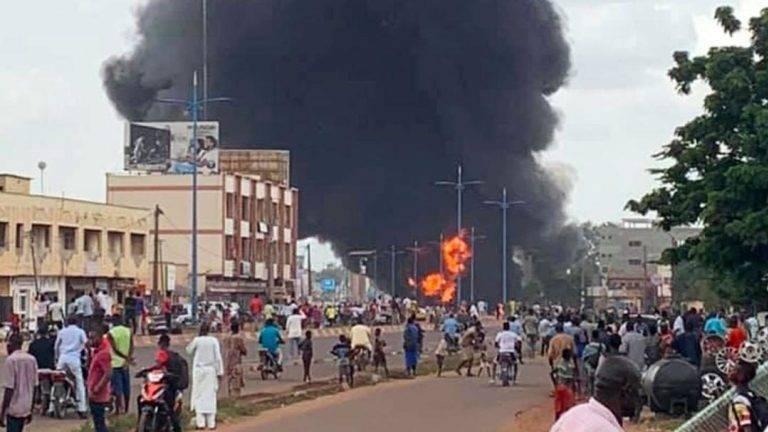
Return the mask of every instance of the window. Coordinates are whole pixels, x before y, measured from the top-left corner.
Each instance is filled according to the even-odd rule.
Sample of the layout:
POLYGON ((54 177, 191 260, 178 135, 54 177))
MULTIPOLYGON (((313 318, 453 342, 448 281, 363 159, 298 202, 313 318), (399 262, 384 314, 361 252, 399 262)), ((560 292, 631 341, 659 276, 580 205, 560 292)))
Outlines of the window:
POLYGON ((260 239, 257 239, 255 245, 255 261, 260 262, 261 262, 265 261, 264 256, 265 241, 260 239))
POLYGON ((131 255, 139 258, 146 256, 146 240, 144 234, 133 234, 130 235, 131 255))
POLYGON ((22 249, 23 251, 24 237, 24 225, 22 224, 16 224, 15 237, 15 247, 21 251, 22 249))
POLYGON ((629 247, 638 247, 642 246, 642 242, 637 240, 630 240, 628 243, 629 247))
POLYGON ((228 260, 233 260, 235 257, 235 245, 233 236, 229 235, 228 235, 226 236, 225 237, 225 259, 228 260))
POLYGON ((101 231, 97 230, 84 229, 84 239, 83 250, 91 255, 91 259, 95 257, 100 256, 101 252, 101 231))
POLYGON ((241 260, 250 262, 251 261, 250 246, 250 238, 245 237, 247 238, 241 238, 241 260))
POLYGON ((248 197, 242 197, 241 202, 242 211, 241 216, 243 221, 249 221, 251 212, 250 209, 250 201, 248 197))
POLYGON ((0 249, 5 248, 7 247, 7 243, 8 233, 7 234, 8 223, 6 222, 0 222, 0 249))
POLYGON ((257 199, 256 204, 256 214, 254 220, 259 221, 265 221, 267 220, 265 212, 265 200, 263 199, 257 199))
POLYGON ((124 247, 123 243, 124 233, 120 232, 113 231, 109 231, 107 236, 108 242, 108 246, 110 255, 117 257, 123 256, 124 252, 124 247))
POLYGON ((233 194, 231 193, 227 193, 225 199, 225 214, 226 218, 234 218, 235 204, 235 199, 233 194))
POLYGON ((61 244, 62 251, 72 251, 76 250, 76 228, 70 227, 59 227, 59 236, 61 244))
POLYGON ((609 269, 608 267, 602 267, 602 273, 608 273, 609 269))
POLYGON ((292 215, 291 206, 286 205, 285 207, 284 205, 285 213, 285 217, 284 219, 285 223, 285 227, 289 227, 288 228, 292 227, 292 215))
POLYGON ((50 249, 50 233, 51 229, 50 225, 37 224, 33 224, 31 234, 33 243, 35 248, 39 250, 46 249, 50 249))
POLYGON ((628 262, 629 265, 636 266, 642 265, 642 260, 640 259, 629 259, 628 262))

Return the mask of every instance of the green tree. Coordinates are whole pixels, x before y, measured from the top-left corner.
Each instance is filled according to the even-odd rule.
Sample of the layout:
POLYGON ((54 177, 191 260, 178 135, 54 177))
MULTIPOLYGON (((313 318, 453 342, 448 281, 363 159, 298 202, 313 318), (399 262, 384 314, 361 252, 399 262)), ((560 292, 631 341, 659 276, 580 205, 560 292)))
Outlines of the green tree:
MULTIPOLYGON (((654 210, 660 218, 661 227, 665 229, 680 225, 701 224, 703 228, 701 235, 665 253, 664 260, 675 263, 690 259, 713 273, 719 285, 727 284, 728 288, 724 293, 730 300, 740 303, 766 299, 766 276, 768 272, 768 7, 749 21, 750 44, 746 46, 714 47, 706 55, 691 58, 687 52, 674 52, 675 66, 668 72, 681 94, 689 94, 693 83, 701 81, 711 88, 704 102, 704 113, 676 129, 674 138, 656 157, 671 164, 666 168, 650 170, 659 178, 661 185, 637 201, 629 201, 627 208, 644 214, 654 210)), ((715 17, 729 35, 741 30, 741 24, 728 6, 716 9, 715 17)))

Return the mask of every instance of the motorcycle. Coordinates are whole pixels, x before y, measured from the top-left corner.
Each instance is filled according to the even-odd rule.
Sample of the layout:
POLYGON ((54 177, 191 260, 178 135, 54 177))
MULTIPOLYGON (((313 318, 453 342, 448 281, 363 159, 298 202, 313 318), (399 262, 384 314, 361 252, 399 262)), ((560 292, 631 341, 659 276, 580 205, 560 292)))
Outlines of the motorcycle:
POLYGON ((267 380, 270 375, 274 376, 275 379, 278 380, 282 371, 282 368, 278 362, 278 358, 267 350, 263 348, 259 350, 259 355, 260 363, 258 367, 262 380, 267 380))
POLYGON ((50 393, 49 398, 53 416, 60 419, 64 418, 68 409, 77 407, 76 388, 75 376, 68 370, 43 370, 38 372, 39 379, 43 379, 50 382, 50 393))
POLYGON ((445 334, 444 337, 447 343, 447 347, 446 350, 448 355, 452 355, 457 353, 461 351, 461 347, 459 341, 459 334, 450 335, 452 334, 445 334))
POLYGON ((171 415, 174 411, 178 417, 181 410, 181 394, 176 395, 174 399, 174 406, 169 407, 165 397, 168 390, 168 381, 171 377, 168 373, 158 369, 146 369, 136 374, 136 378, 143 378, 144 380, 138 402, 139 419, 137 427, 137 432, 170 432, 172 429, 171 415))
POLYGON ((362 346, 358 346, 353 350, 352 355, 354 362, 357 371, 365 371, 365 368, 370 364, 371 356, 371 351, 366 347, 362 346))
POLYGON ((499 362, 499 377, 503 387, 509 386, 510 378, 513 384, 516 383, 518 368, 514 353, 505 352, 499 354, 498 364, 499 362))

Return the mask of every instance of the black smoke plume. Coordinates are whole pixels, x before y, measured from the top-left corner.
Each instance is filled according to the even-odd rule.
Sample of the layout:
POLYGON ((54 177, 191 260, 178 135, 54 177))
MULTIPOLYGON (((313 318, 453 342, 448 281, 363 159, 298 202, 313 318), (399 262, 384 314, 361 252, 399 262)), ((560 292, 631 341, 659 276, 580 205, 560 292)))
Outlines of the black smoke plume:
MULTIPOLYGON (((570 65, 569 48, 563 37, 561 19, 548 0, 214 0, 208 1, 209 95, 235 98, 232 104, 211 106, 207 117, 221 121, 223 146, 234 148, 279 148, 291 150, 293 183, 301 190, 301 236, 317 235, 332 242, 339 251, 364 247, 379 248, 438 238, 439 232, 455 233, 455 191, 434 187, 434 180, 454 180, 457 163, 462 162, 467 179, 481 179, 484 185, 466 191, 465 224, 490 237, 478 245, 478 292, 493 301, 499 294, 500 211, 481 205, 483 199, 497 199, 503 186, 509 189, 510 197, 527 203, 510 211, 510 242, 552 257, 551 262, 566 263, 576 242, 565 222, 563 206, 567 195, 535 157, 551 143, 558 118, 547 98, 564 84, 570 65)), ((184 114, 151 102, 156 97, 188 97, 193 69, 202 70, 201 1, 151 0, 136 13, 140 39, 129 54, 107 60, 103 72, 106 89, 120 114, 131 120, 168 120, 184 114)), ((388 267, 382 259, 380 270, 388 267)))

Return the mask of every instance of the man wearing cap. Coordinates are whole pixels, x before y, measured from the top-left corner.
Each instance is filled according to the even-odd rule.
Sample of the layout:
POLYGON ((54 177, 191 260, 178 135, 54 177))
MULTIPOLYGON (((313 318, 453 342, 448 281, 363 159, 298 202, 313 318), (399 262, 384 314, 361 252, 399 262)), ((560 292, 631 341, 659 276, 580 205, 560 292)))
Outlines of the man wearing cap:
POLYGON ((594 396, 586 403, 578 405, 567 411, 551 428, 549 432, 623 432, 622 419, 626 416, 633 416, 639 403, 640 371, 631 360, 624 356, 611 356, 605 358, 597 370, 595 376, 595 389, 594 396))

